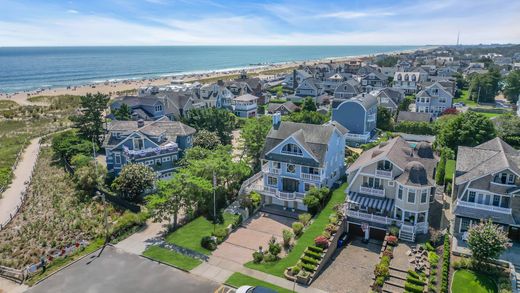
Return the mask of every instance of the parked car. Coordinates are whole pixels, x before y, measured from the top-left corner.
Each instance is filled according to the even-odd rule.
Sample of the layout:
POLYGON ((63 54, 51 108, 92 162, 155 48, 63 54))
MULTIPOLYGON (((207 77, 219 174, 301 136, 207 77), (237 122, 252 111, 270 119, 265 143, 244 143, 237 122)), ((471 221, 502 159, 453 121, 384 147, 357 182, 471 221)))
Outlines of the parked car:
POLYGON ((236 293, 277 293, 276 291, 265 287, 259 286, 242 286, 237 289, 236 293))

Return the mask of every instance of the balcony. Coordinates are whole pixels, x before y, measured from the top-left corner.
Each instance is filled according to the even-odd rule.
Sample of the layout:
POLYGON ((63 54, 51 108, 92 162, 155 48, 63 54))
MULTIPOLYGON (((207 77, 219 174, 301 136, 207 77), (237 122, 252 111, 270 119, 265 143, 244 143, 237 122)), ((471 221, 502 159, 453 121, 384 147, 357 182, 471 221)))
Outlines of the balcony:
POLYGON ((300 178, 306 180, 317 181, 321 181, 321 176, 316 174, 305 173, 301 173, 300 178))
POLYGON ((143 157, 154 156, 164 154, 174 153, 178 152, 178 147, 177 143, 173 142, 170 142, 166 144, 158 147, 152 148, 148 148, 140 150, 130 150, 128 147, 124 146, 123 149, 123 154, 128 158, 131 160, 134 159, 145 158, 143 157))
POLYGON ((392 179, 392 171, 382 170, 377 169, 375 172, 375 175, 381 177, 392 179))
POLYGON ((262 167, 262 171, 266 173, 270 173, 276 175, 280 174, 281 173, 281 169, 277 168, 269 168, 268 164, 266 164, 262 167))
POLYGON ((361 186, 359 192, 364 194, 377 196, 382 197, 386 196, 385 195, 385 190, 383 189, 379 189, 371 187, 369 187, 361 186))
POLYGON ((482 204, 469 202, 458 200, 456 202, 456 206, 460 206, 465 207, 490 211, 507 214, 512 214, 512 209, 510 208, 496 207, 498 206, 488 205, 482 204))
POLYGON ((375 215, 376 214, 371 214, 347 209, 346 211, 347 217, 357 218, 357 219, 388 225, 390 225, 394 223, 400 223, 400 220, 395 219, 387 217, 375 215))
POLYGON ((253 189, 258 192, 262 193, 266 195, 273 196, 281 200, 302 200, 305 195, 304 193, 296 192, 287 192, 279 191, 277 188, 269 186, 260 186, 256 185, 258 186, 253 186, 253 189))

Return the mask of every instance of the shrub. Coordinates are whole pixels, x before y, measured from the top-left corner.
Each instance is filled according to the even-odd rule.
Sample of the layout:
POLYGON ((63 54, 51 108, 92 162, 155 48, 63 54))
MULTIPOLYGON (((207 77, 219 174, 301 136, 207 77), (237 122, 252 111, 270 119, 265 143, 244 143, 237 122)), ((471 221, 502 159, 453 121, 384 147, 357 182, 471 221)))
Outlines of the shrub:
POLYGON ((311 251, 318 253, 322 253, 324 250, 323 248, 315 246, 308 246, 308 249, 311 251))
POLYGON ((319 263, 319 261, 313 258, 309 257, 308 257, 304 255, 300 258, 303 263, 307 263, 315 265, 318 265, 319 263))
POLYGON ((473 267, 471 259, 467 258, 461 258, 460 260, 456 261, 454 261, 452 265, 455 270, 464 269, 473 269, 473 267))
POLYGON ((329 242, 327 238, 322 235, 318 235, 314 240, 316 246, 323 248, 327 248, 329 244, 329 242))
POLYGON ((413 277, 409 275, 408 277, 407 275, 406 281, 411 283, 414 284, 421 286, 424 286, 425 284, 425 282, 417 278, 413 277))
POLYGON ((299 222, 301 222, 304 226, 308 226, 307 225, 310 221, 312 217, 311 214, 307 213, 303 213, 305 214, 301 214, 298 216, 299 222))
POLYGON ((437 268, 439 259, 439 255, 432 251, 428 253, 428 260, 432 268, 437 268))
POLYGON ((444 245, 443 250, 444 248, 443 257, 443 262, 441 280, 441 293, 447 293, 449 288, 449 279, 450 257, 450 239, 448 234, 446 234, 444 238, 444 245))
POLYGON ((212 236, 215 236, 217 239, 217 243, 219 244, 223 242, 227 236, 228 234, 228 232, 226 228, 219 228, 212 232, 212 236))
POLYGON ((375 282, 376 286, 381 287, 383 286, 385 281, 385 277, 381 276, 377 276, 375 282))
POLYGON ((322 258, 321 254, 315 252, 307 249, 304 253, 305 253, 306 256, 319 260, 322 258))
POLYGON ((300 271, 301 270, 300 267, 299 267, 295 265, 296 266, 291 267, 291 272, 293 276, 297 275, 300 271))
POLYGON ((389 258, 393 258, 393 252, 390 250, 386 250, 383 252, 383 256, 388 256, 389 258))
POLYGON ((253 262, 256 263, 261 263, 264 259, 264 254, 258 251, 254 251, 252 255, 253 255, 253 262))
POLYGON ((425 245, 425 249, 431 252, 435 251, 435 248, 428 242, 426 242, 425 245))
POLYGON ((405 282, 405 290, 408 292, 418 293, 422 293, 423 291, 423 286, 418 286, 420 285, 413 284, 409 282, 405 282))
POLYGON ((283 244, 286 248, 290 246, 291 240, 293 236, 293 234, 290 230, 284 229, 282 232, 283 240, 283 244))
POLYGON ((201 246, 204 248, 212 251, 216 249, 217 248, 217 244, 211 236, 203 236, 201 240, 201 246))
POLYGON ((328 239, 330 239, 331 235, 328 231, 323 231, 321 235, 328 239))
POLYGON ((242 214, 239 214, 238 217, 236 217, 232 225, 234 230, 235 229, 237 228, 242 224, 243 220, 242 214))
POLYGON ((337 213, 332 213, 329 217, 329 223, 336 224, 338 221, 338 217, 337 213))
POLYGON ((392 235, 387 236, 386 238, 388 245, 395 246, 397 245, 398 241, 397 237, 392 235))
POLYGON ((303 231, 304 225, 300 222, 294 222, 293 224, 292 222, 292 227, 295 237, 300 237, 303 231))
POLYGON ((338 230, 338 226, 337 226, 333 224, 328 224, 325 229, 325 230, 331 234, 333 234, 337 232, 338 230))
POLYGON ((277 255, 274 255, 270 253, 266 253, 268 254, 265 254, 264 259, 265 262, 273 262, 278 260, 279 259, 277 255))
POLYGON ((380 264, 377 264, 374 271, 374 275, 377 277, 382 277, 386 280, 388 278, 389 274, 389 266, 383 263, 378 263, 380 264))
POLYGON ((301 265, 303 269, 309 272, 314 272, 316 270, 316 266, 311 264, 302 263, 301 265))
POLYGON ((391 226, 390 226, 388 230, 389 230, 389 234, 397 237, 399 234, 399 228, 397 226, 393 225, 391 226))
POLYGON ((278 255, 281 251, 281 247, 279 243, 277 243, 275 238, 274 236, 270 239, 269 243, 269 247, 268 249, 269 253, 276 257, 278 256, 278 255))
POLYGON ((420 279, 420 276, 416 271, 409 269, 407 272, 409 276, 414 277, 412 278, 420 279))

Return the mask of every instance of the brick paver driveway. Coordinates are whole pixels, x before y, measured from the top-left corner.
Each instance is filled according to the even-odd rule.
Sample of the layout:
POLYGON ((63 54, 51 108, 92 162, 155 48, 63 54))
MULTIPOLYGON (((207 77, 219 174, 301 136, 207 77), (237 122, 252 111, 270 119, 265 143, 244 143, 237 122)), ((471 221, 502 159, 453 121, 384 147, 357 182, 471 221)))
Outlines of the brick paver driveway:
POLYGON ((345 247, 335 253, 334 258, 311 285, 312 286, 333 293, 337 292, 348 293, 358 293, 369 292, 370 286, 373 282, 373 274, 374 268, 379 260, 379 253, 383 242, 379 242, 372 240, 367 244, 362 243, 360 238, 356 238, 345 247))
POLYGON ((294 219, 260 212, 255 215, 247 221, 237 230, 233 233, 229 235, 228 239, 217 248, 211 255, 233 261, 240 264, 243 264, 252 260, 252 254, 260 246, 267 250, 268 243, 272 236, 276 238, 278 242, 282 242, 282 233, 283 229, 291 229, 291 225, 294 219))

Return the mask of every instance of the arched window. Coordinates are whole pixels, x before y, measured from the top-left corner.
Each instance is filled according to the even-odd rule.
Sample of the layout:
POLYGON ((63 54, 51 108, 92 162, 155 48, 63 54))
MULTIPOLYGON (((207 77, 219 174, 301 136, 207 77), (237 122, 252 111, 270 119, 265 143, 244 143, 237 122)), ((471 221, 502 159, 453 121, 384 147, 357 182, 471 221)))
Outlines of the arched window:
POLYGON ((286 144, 282 149, 282 153, 284 153, 293 155, 297 155, 302 156, 303 154, 301 148, 294 144, 286 144))
POLYGON ((412 81, 414 81, 415 83, 416 79, 416 75, 412 75, 412 81))
POLYGON ((402 79, 402 75, 400 74, 397 75, 397 80, 401 81, 402 79))
POLYGON ((405 82, 406 81, 409 81, 409 76, 407 73, 404 77, 405 82))

